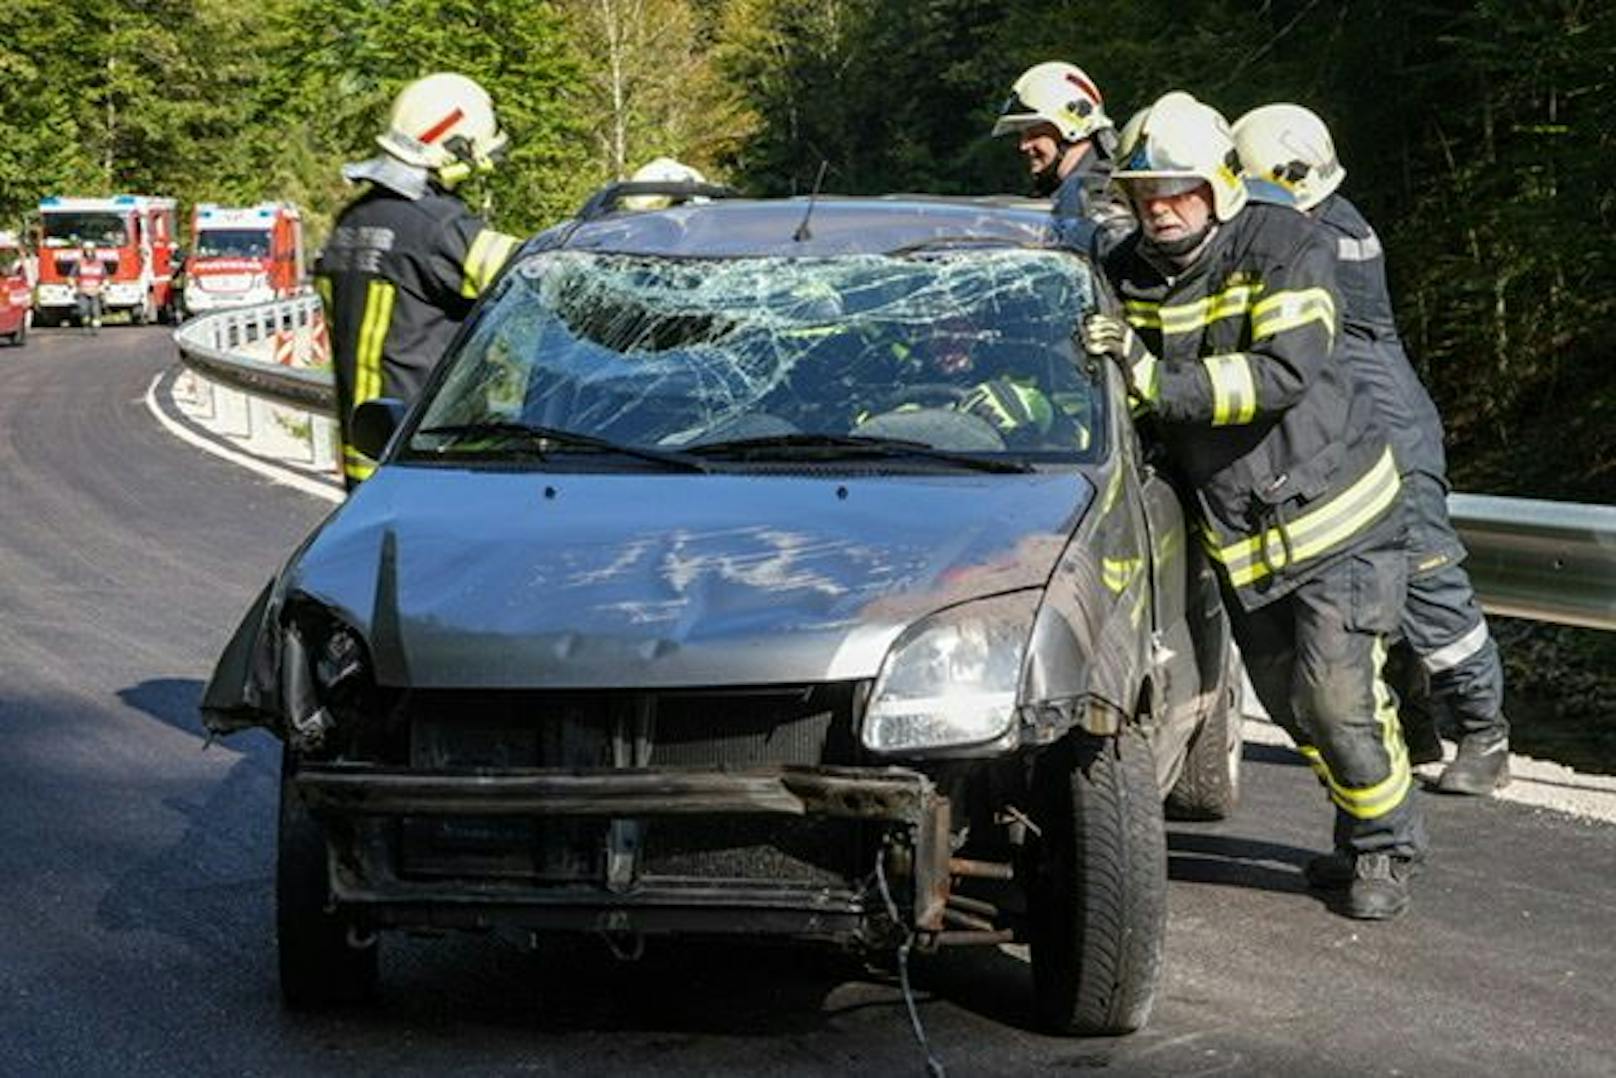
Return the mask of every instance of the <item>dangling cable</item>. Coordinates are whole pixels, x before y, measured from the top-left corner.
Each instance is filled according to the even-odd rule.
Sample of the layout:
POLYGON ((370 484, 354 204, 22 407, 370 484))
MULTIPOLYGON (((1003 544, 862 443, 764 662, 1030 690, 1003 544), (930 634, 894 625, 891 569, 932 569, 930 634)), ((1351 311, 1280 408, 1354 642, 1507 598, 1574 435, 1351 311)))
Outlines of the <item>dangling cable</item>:
POLYGON ((877 852, 875 867, 877 883, 888 912, 894 924, 902 927, 905 933, 904 942, 897 948, 898 968, 901 988, 915 1038, 925 1056, 927 1073, 930 1078, 946 1078, 945 1068, 932 1052, 925 1034, 908 976, 908 957, 915 937, 913 931, 908 928, 900 915, 885 878, 882 853, 877 852))

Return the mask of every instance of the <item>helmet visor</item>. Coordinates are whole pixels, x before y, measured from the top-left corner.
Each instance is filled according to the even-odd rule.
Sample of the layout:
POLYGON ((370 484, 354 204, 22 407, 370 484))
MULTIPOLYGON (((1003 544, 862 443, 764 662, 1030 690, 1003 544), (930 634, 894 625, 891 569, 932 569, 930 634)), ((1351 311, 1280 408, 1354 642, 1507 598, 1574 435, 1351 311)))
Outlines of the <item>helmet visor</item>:
POLYGON ((992 131, 992 137, 997 137, 1009 133, 1020 132, 1041 124, 1053 125, 1051 121, 1040 113, 1038 109, 1027 103, 1017 94, 1012 93, 1003 103, 992 131))
POLYGON ((1208 182, 1198 176, 1140 177, 1136 178, 1123 175, 1115 177, 1126 193, 1136 199, 1153 199, 1170 198, 1185 194, 1208 182))

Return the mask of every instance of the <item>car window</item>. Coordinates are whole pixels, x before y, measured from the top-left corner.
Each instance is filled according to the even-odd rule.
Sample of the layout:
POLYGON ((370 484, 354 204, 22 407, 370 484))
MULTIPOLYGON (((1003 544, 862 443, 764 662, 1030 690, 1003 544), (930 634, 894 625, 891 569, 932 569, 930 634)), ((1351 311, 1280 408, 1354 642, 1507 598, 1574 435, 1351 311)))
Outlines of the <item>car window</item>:
POLYGON ((1096 300, 1089 264, 1065 251, 1002 248, 943 251, 903 257, 876 254, 806 259, 769 257, 701 260, 559 251, 535 254, 506 275, 437 384, 409 447, 429 451, 449 448, 427 430, 496 422, 529 424, 649 447, 692 449, 751 439, 850 436, 904 440, 952 451, 1056 461, 1093 460, 1101 449, 1103 390, 1075 337, 1076 326, 1096 300))

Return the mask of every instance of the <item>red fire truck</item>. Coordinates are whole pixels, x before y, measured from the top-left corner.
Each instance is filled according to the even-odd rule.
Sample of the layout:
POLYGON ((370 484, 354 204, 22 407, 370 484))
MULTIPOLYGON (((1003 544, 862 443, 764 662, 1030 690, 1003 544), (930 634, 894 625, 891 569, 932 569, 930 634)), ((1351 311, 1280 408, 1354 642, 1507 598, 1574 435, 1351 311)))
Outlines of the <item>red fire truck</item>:
POLYGON ((170 322, 177 306, 173 283, 176 242, 175 221, 176 203, 174 199, 126 194, 101 198, 48 197, 40 203, 38 282, 35 301, 37 317, 41 324, 54 324, 69 318, 77 308, 73 276, 85 245, 91 243, 108 270, 102 300, 107 311, 128 310, 132 321, 139 325, 157 318, 170 322))
POLYGON ((32 291, 27 253, 13 233, 0 231, 0 338, 5 338, 11 345, 20 345, 25 342, 31 319, 31 295, 32 291))
POLYGON ((296 295, 305 288, 302 218, 297 208, 286 203, 265 203, 251 207, 231 208, 206 203, 198 205, 193 215, 192 250, 185 267, 184 308, 187 315, 225 307, 268 302, 296 295))

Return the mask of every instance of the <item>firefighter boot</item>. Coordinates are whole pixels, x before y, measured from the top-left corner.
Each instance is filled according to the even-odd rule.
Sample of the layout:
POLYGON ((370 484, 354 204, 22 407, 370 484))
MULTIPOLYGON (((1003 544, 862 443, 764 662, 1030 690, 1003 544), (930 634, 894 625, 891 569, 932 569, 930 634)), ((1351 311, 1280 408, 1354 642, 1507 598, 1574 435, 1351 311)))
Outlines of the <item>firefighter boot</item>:
MULTIPOLYGON (((1355 855, 1349 852, 1336 851, 1326 854, 1317 855, 1304 862, 1303 873, 1310 888, 1323 891, 1345 891, 1355 878, 1355 855)), ((1408 859, 1408 870, 1410 878, 1417 876, 1423 868, 1423 857, 1408 859)))
POLYGON ((1508 784, 1509 778, 1508 762, 1509 754, 1507 734, 1481 732, 1467 734, 1462 737, 1455 759, 1445 769, 1438 780, 1436 790, 1445 793, 1484 796, 1508 784))
POLYGON ((1346 889, 1341 909, 1350 918, 1364 920, 1389 920, 1401 915, 1406 909, 1410 900, 1409 882, 1415 873, 1414 859, 1378 852, 1358 855, 1353 861, 1353 877, 1346 889))

